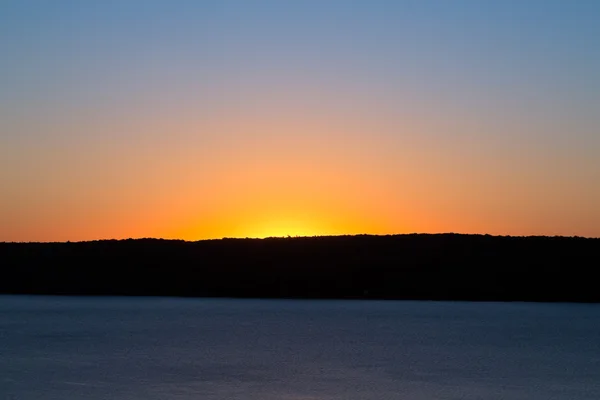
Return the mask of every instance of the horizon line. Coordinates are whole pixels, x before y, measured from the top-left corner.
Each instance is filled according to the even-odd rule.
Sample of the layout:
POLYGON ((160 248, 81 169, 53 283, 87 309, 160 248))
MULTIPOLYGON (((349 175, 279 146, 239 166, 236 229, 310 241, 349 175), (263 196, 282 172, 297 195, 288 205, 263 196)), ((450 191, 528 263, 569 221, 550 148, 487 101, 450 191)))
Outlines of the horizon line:
POLYGON ((374 237, 407 236, 437 236, 449 235, 464 236, 482 236, 502 238, 570 238, 598 240, 600 237, 572 235, 545 235, 541 234, 523 235, 504 235, 500 234, 478 233, 437 232, 435 233, 423 232, 415 232, 411 233, 375 234, 364 233, 356 234, 334 234, 312 235, 293 235, 277 236, 255 237, 230 237, 226 236, 219 238, 207 238, 195 240, 189 240, 177 238, 151 237, 108 238, 100 239, 80 240, 74 241, 70 240, 64 241, 0 241, 0 244, 67 244, 86 243, 108 241, 137 241, 144 240, 167 241, 173 241, 189 243, 195 243, 212 241, 233 240, 268 240, 276 239, 287 240, 313 238, 357 237, 369 236, 374 237))

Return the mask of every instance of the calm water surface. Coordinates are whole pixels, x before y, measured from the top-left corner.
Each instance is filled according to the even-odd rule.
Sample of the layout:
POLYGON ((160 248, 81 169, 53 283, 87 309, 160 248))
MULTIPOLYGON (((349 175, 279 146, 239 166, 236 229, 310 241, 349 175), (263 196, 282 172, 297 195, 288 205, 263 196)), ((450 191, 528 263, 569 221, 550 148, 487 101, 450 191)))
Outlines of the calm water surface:
POLYGON ((182 299, 154 298, 83 298, 0 296, 0 400, 61 399, 318 399, 493 400, 497 399, 566 400, 600 400, 600 305, 496 303, 311 301, 182 299))

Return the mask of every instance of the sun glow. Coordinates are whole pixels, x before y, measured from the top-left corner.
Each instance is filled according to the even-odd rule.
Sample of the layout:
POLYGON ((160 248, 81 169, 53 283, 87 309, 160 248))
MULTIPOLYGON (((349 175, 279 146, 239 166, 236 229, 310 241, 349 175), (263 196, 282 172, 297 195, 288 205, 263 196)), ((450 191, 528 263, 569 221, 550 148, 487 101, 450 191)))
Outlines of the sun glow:
POLYGON ((286 218, 280 219, 270 219, 264 220, 247 229, 245 236, 248 237, 264 238, 269 237, 308 236, 313 236, 322 235, 323 231, 309 222, 300 219, 286 218))

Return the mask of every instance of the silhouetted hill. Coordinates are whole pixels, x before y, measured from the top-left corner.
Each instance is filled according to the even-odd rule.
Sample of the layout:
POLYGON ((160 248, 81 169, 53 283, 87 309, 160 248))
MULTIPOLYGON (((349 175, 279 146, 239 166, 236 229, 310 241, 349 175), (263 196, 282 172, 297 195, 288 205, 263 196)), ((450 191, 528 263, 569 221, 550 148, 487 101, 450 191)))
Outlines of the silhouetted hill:
POLYGON ((468 300, 600 302, 600 292, 597 287, 596 278, 600 263, 600 240, 574 237, 505 237, 481 235, 435 234, 414 234, 386 236, 348 236, 256 239, 228 239, 193 242, 153 239, 96 241, 75 243, 0 243, 0 293, 92 295, 139 295, 317 298, 348 298, 468 300))

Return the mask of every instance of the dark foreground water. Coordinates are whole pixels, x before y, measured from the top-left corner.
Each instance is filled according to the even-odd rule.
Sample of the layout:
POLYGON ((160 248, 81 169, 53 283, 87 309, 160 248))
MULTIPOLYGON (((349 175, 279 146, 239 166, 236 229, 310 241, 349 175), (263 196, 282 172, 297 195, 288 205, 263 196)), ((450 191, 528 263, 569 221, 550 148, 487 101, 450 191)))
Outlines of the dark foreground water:
POLYGON ((0 399, 145 399, 354 399, 457 400, 461 399, 600 400, 600 305, 496 303, 221 300, 207 299, 125 298, 76 298, 0 296, 0 399))

